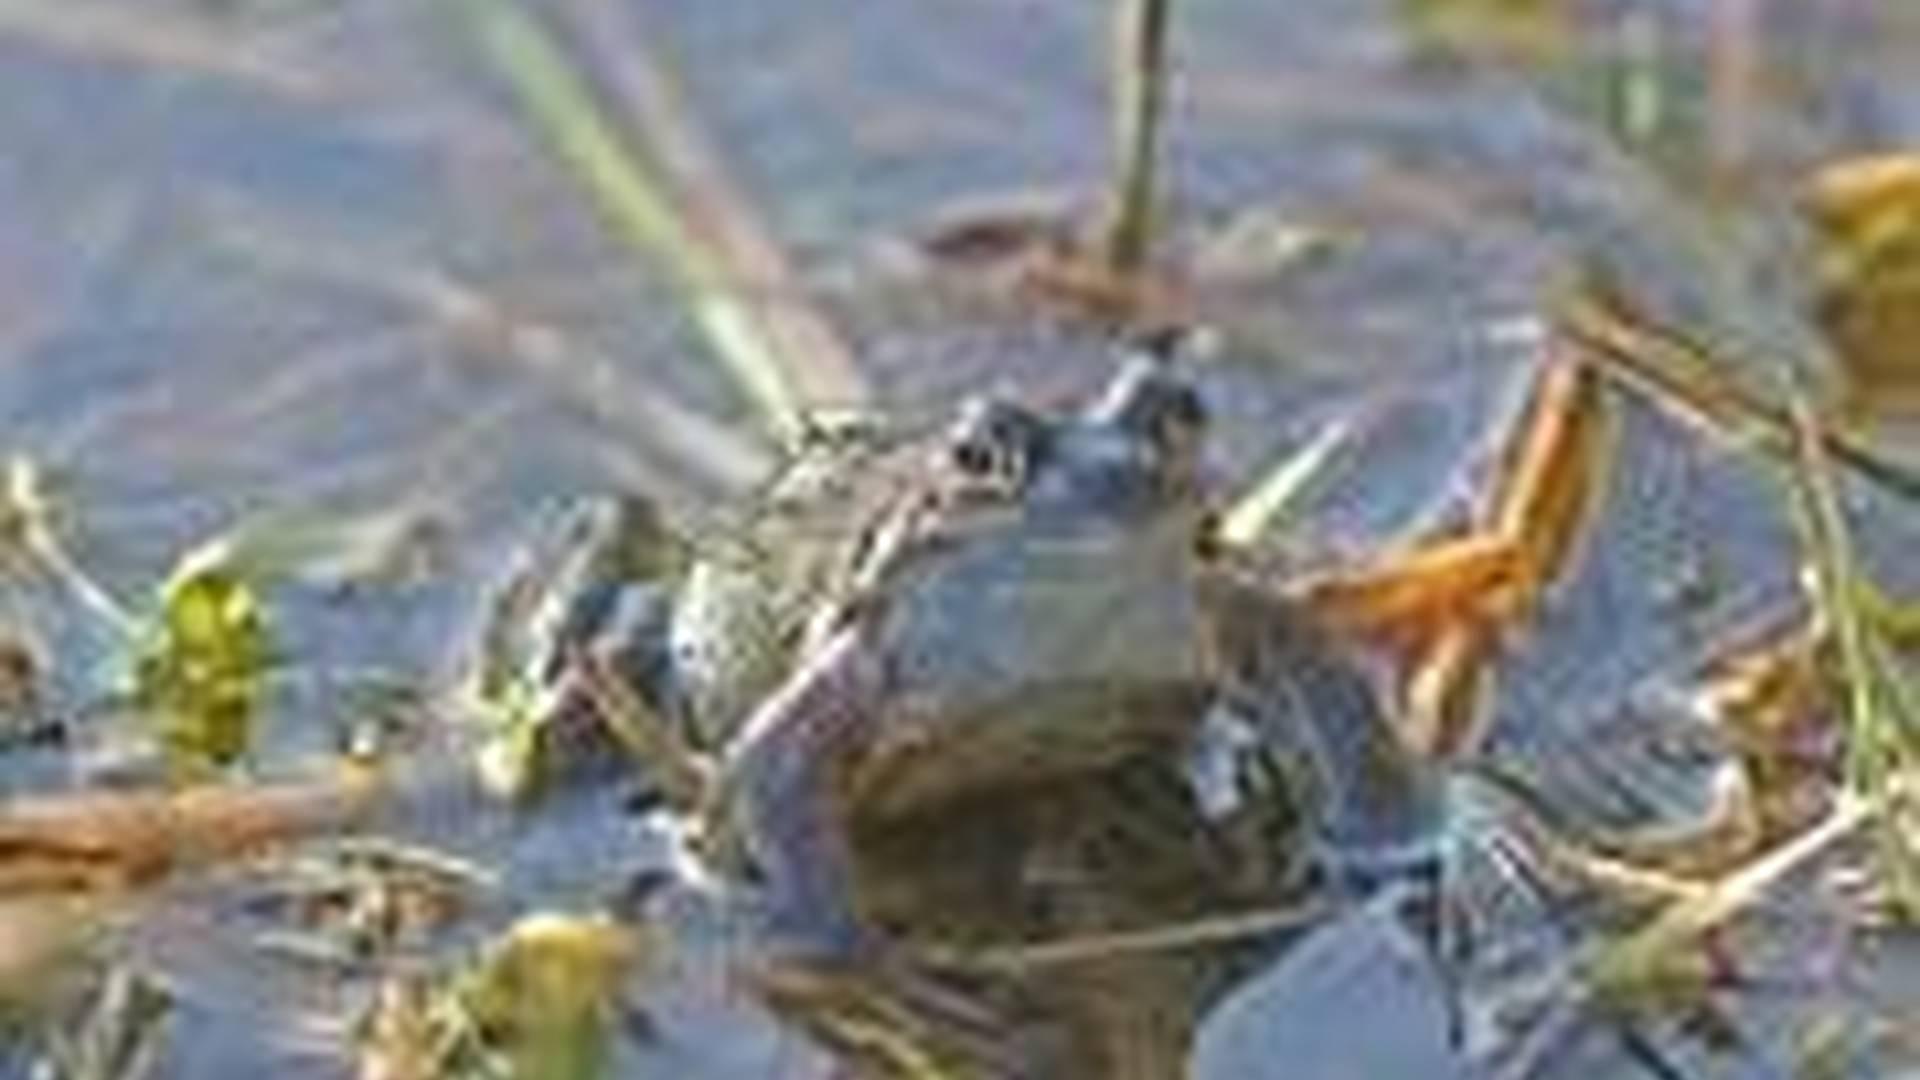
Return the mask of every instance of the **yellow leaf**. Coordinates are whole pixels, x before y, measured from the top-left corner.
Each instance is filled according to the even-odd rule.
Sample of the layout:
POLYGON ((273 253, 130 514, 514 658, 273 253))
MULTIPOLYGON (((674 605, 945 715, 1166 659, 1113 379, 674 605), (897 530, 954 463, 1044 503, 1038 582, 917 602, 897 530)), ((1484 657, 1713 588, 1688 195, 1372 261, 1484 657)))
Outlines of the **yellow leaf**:
POLYGON ((132 700, 150 718, 175 770, 189 776, 227 767, 244 755, 251 745, 253 722, 264 699, 266 676, 274 655, 266 614, 255 590, 215 548, 200 548, 185 556, 159 592, 158 610, 142 637, 133 668, 132 700))
POLYGON ((1841 401, 1853 411, 1867 414, 1910 413, 1920 406, 1920 215, 1920 150, 1843 160, 1817 171, 1807 183, 1802 205, 1817 234, 1817 314, 1836 351, 1842 367, 1841 401))

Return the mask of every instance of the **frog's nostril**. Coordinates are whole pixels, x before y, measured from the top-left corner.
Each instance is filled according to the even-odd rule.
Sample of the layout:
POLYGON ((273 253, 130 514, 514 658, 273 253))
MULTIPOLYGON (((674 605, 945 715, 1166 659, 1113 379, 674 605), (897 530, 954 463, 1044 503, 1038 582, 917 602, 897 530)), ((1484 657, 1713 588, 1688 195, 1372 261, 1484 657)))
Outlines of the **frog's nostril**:
POLYGON ((950 461, 957 472, 969 479, 1018 484, 1031 472, 1041 451, 1045 435, 1045 421, 1023 407, 1001 400, 985 399, 973 403, 962 415, 954 430, 949 446, 950 461))

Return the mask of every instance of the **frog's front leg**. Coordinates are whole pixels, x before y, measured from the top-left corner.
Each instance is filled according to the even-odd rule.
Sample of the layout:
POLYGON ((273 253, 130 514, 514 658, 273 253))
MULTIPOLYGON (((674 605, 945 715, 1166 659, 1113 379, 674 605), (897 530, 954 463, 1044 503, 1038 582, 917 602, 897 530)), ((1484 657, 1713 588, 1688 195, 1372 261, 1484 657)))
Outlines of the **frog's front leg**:
POLYGON ((861 1033, 855 1047, 862 1053, 905 1054, 898 1065, 920 1069, 953 1055, 955 1075, 1033 1076, 1053 1074, 1023 1063, 1029 1050, 1006 1038, 1007 1021, 903 956, 886 954, 860 911, 851 834, 850 773, 865 758, 888 703, 890 685, 884 656, 873 646, 871 625, 855 622, 829 636, 751 716, 724 758, 716 804, 761 884, 761 936, 747 970, 763 999, 831 1045, 839 1045, 842 1023, 861 1033), (875 1031, 892 1034, 872 1045, 875 1031))
POLYGON ((776 955, 828 961, 848 958, 864 950, 868 940, 857 911, 845 784, 849 769, 871 742, 887 696, 885 664, 864 624, 852 624, 840 630, 813 651, 753 713, 724 756, 715 806, 762 884, 766 941, 776 955))

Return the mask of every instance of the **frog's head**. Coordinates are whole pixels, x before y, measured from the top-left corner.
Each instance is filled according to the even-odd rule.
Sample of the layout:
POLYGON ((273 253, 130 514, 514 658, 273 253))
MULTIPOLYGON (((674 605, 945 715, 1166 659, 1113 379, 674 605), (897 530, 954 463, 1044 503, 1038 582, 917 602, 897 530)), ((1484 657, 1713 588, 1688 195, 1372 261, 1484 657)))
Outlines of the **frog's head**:
POLYGON ((1139 520, 1191 503, 1198 494, 1197 463, 1207 415, 1198 390, 1160 359, 1145 355, 1131 358, 1091 403, 1077 413, 1053 416, 997 395, 969 400, 939 446, 935 469, 945 469, 950 492, 996 497, 1030 516, 1097 521, 1139 520))
POLYGON ((943 774, 964 781, 971 772, 993 777, 1025 766, 1074 768, 1125 749, 1122 716, 1195 699, 1204 680, 1194 557, 1202 507, 1197 473, 1206 415, 1197 389, 1161 360, 1136 357, 1082 410, 1049 412, 995 396, 970 401, 931 448, 922 502, 893 536, 874 537, 869 557, 887 568, 875 577, 874 638, 890 674, 889 735, 940 746, 943 774))

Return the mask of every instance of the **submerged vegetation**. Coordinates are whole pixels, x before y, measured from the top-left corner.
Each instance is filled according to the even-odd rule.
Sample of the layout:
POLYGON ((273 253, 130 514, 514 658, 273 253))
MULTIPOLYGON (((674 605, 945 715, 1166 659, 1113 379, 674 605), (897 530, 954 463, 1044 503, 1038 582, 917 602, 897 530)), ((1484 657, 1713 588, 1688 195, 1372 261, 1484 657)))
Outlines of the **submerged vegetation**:
MULTIPOLYGON (((1891 1075, 1920 1061, 1906 945, 1920 923, 1920 581, 1909 568, 1920 480, 1908 430, 1920 365, 1920 149, 1841 122, 1879 108, 1920 123, 1920 28, 1896 12, 1748 0, 1254 5, 1112 0, 1096 19, 989 4, 941 14, 1040 55, 1070 36, 1105 92, 1057 123, 1050 70, 991 71, 967 33, 878 8, 825 29, 725 3, 692 15, 612 0, 444 0, 428 17, 342 0, 319 16, 268 3, 180 3, 151 23, 0 2, 0 41, 65 64, 273 100, 276 124, 356 131, 353 151, 298 142, 289 173, 328 173, 320 193, 227 173, 150 217, 102 195, 52 241, 106 264, 139 356, 62 383, 59 328, 2 334, 0 550, 0 1075, 102 1080, 304 1069, 377 1080, 647 1076, 1891 1075), (1065 197, 977 199, 1022 133, 977 118, 998 109, 1099 164, 1065 197), (1415 965, 1357 1021, 1297 958, 1332 939, 1415 965), (423 197, 357 220, 326 182, 380 189, 328 155, 425 154, 423 197), (874 244, 861 195, 920 184, 959 201, 874 244), (263 332, 307 296, 378 341, 285 345, 263 332), (245 361, 170 335, 153 329, 209 316, 241 327, 245 361), (1880 32, 1883 51, 1854 82, 1833 45, 1880 32), (902 67, 877 54, 901 18, 930 40, 902 67), (821 124, 841 79, 888 93, 821 124)), ((0 314, 14 315, 14 265, 0 252, 0 314)))

